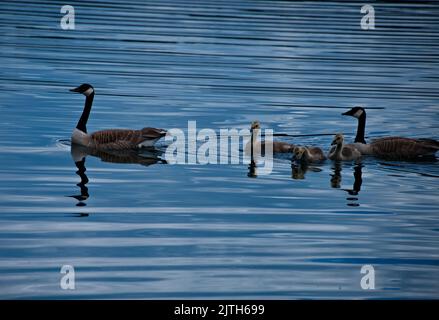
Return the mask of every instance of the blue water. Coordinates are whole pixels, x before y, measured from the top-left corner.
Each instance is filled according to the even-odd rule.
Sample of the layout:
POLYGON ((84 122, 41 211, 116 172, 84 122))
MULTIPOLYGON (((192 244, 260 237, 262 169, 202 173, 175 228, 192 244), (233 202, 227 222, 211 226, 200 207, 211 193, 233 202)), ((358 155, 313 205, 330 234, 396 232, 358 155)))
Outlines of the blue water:
POLYGON ((273 173, 249 178, 249 165, 168 165, 154 157, 139 159, 101 158, 88 155, 83 169, 78 169, 71 156, 68 140, 82 111, 84 98, 67 90, 85 82, 91 83, 97 91, 88 127, 92 131, 108 128, 140 128, 144 126, 186 129, 188 120, 196 120, 198 128, 248 128, 253 120, 286 136, 275 139, 300 144, 313 144, 328 149, 334 132, 343 132, 350 142, 356 131, 356 119, 341 117, 341 113, 358 104, 368 109, 367 138, 393 135, 439 138, 439 3, 421 4, 375 3, 376 30, 361 30, 361 3, 266 1, 116 0, 112 1, 69 1, 76 9, 76 30, 62 30, 59 25, 61 4, 53 1, 0 1, 0 298, 269 298, 370 298, 439 298, 439 162, 390 162, 366 157, 360 164, 327 162, 307 168, 293 167, 288 157, 275 157, 273 173), (60 289, 62 265, 75 267, 75 290, 60 289), (375 290, 361 288, 361 266, 368 264, 375 268, 375 290))

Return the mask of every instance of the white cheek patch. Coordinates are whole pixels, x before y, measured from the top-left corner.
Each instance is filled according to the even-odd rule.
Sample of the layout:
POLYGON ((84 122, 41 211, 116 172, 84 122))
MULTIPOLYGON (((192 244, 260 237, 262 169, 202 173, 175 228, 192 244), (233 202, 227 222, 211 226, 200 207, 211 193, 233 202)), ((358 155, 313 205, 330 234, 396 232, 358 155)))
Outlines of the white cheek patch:
POLYGON ((353 116, 357 118, 359 118, 363 113, 363 109, 362 111, 361 109, 357 111, 353 116))
POLYGON ((83 94, 87 96, 91 95, 94 91, 92 88, 90 88, 86 90, 83 94))

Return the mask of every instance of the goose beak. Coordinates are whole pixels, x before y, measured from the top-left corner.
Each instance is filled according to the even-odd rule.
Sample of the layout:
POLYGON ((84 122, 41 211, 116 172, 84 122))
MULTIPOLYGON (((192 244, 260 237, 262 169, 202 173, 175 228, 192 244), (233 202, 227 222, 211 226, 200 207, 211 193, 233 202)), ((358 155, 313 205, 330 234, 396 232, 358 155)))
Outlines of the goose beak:
POLYGON ((71 89, 68 90, 71 92, 78 92, 79 94, 80 90, 79 92, 79 87, 71 89))
POLYGON ((350 111, 351 113, 351 110, 348 111, 341 114, 347 116, 351 115, 350 111))
POLYGON ((331 142, 331 146, 334 145, 336 145, 336 143, 337 145, 336 140, 334 140, 331 142))

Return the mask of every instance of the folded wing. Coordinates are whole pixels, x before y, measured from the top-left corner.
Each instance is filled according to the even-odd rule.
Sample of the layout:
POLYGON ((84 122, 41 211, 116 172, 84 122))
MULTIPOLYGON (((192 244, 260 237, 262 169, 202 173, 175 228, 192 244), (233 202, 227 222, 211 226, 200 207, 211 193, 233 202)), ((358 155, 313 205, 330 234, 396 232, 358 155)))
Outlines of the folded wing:
POLYGON ((152 128, 144 128, 140 130, 120 129, 103 130, 92 133, 90 137, 91 147, 98 148, 104 150, 117 150, 136 149, 142 146, 146 142, 151 145, 160 138, 166 135, 166 131, 162 129, 152 128))
POLYGON ((399 159, 404 158, 415 158, 423 156, 430 156, 435 154, 439 149, 439 142, 435 140, 431 139, 416 139, 400 137, 387 137, 374 140, 370 144, 373 155, 383 157, 399 159))

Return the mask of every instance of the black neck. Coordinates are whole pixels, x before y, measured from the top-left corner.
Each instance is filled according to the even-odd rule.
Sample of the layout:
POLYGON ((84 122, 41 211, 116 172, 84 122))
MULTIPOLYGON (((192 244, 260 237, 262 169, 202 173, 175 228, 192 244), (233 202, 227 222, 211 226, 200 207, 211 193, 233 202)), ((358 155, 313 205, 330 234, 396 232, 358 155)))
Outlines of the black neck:
POLYGON ((90 95, 86 97, 84 109, 82 114, 77 124, 76 128, 84 132, 85 133, 87 133, 86 125, 89 117, 92 106, 94 95, 94 93, 91 93, 90 95))
POLYGON ((363 112, 359 118, 358 117, 358 122, 357 133, 355 138, 355 142, 366 144, 365 137, 366 116, 366 112, 364 110, 363 112))

